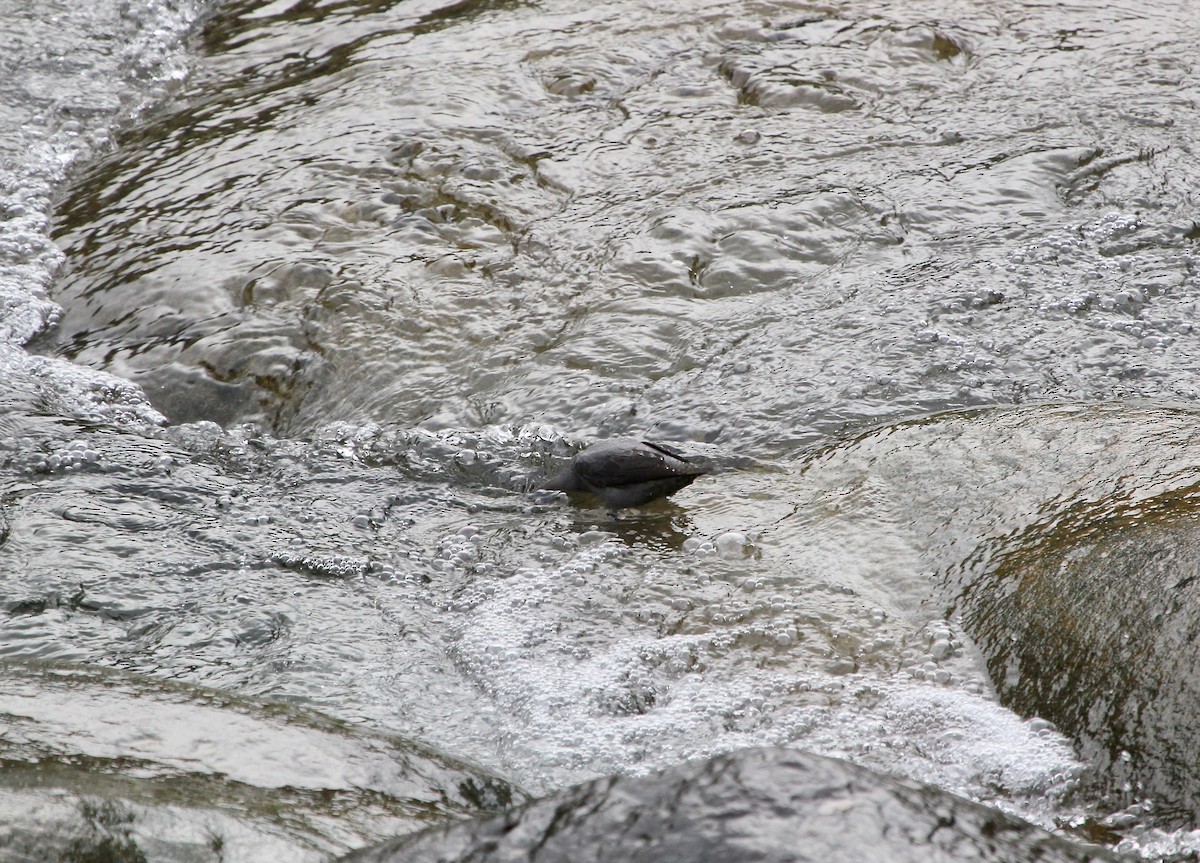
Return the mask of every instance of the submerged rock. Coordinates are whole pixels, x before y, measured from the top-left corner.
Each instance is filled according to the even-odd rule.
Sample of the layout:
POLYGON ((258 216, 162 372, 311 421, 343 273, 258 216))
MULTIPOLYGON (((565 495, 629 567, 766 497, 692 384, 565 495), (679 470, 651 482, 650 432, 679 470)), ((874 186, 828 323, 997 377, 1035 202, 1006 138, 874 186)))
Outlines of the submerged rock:
POLYGON ((1114 811, 1137 805, 1145 818, 1164 827, 1190 829, 1200 826, 1200 788, 1196 768, 1200 761, 1200 597, 1200 509, 1187 491, 1124 507, 1101 508, 1100 515, 1075 513, 1019 537, 1016 550, 1003 556, 988 577, 963 594, 964 621, 986 657, 989 672, 1004 703, 1022 714, 1047 718, 1075 740, 1080 754, 1089 763, 1086 788, 1114 811))
POLYGON ((712 471, 712 464, 696 457, 689 457, 673 447, 663 444, 631 438, 604 441, 591 446, 577 454, 565 468, 542 485, 541 489, 571 492, 587 492, 597 497, 610 509, 639 506, 658 498, 668 496, 692 483, 696 478, 712 471))
POLYGON ((345 856, 340 863, 530 863, 597 861, 720 863, 781 863, 886 860, 892 863, 935 861, 1064 861, 1111 861, 1122 859, 1096 847, 1079 845, 1010 816, 925 785, 889 778, 844 762, 790 749, 749 749, 680 766, 647 778, 611 777, 586 783, 496 816, 438 827, 345 856))

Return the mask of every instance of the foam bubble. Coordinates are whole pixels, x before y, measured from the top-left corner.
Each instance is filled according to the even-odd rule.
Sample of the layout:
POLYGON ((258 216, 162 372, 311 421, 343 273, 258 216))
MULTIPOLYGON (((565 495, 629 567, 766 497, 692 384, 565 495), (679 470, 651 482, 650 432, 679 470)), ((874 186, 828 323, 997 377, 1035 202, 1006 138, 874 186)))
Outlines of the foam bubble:
POLYGON ((131 382, 104 372, 74 365, 64 360, 30 355, 18 348, 0 343, 0 373, 10 388, 27 390, 35 396, 42 410, 60 416, 114 425, 127 429, 149 432, 165 423, 165 418, 153 408, 140 388, 131 382))

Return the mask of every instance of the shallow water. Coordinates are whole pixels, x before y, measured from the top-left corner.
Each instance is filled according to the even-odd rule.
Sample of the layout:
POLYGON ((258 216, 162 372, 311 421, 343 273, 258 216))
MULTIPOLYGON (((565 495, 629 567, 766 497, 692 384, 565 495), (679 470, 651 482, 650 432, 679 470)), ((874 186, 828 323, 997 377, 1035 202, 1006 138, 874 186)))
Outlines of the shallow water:
POLYGON ((1049 723, 1002 707, 961 618, 964 597, 1040 525, 1085 507, 1094 515, 1193 485, 1192 409, 1197 399, 1194 52, 1200 19, 1173 6, 1029 6, 1017 3, 673 4, 358 3, 62 8, 75 28, 46 33, 46 18, 7 16, 25 51, 1 116, 4 367, 11 383, 0 424, 1 653, 11 661, 91 664, 305 706, 429 743, 537 793, 610 772, 645 773, 741 746, 789 743, 937 785, 1053 827, 1097 836, 1149 857, 1200 848, 1193 836, 1089 790, 1088 765, 1049 723), (675 440, 724 467, 666 502, 621 517, 523 494, 580 443, 626 432, 675 440))
POLYGON ((581 437, 648 429, 776 456, 854 423, 933 409, 1045 399, 1195 396, 1190 198, 1192 123, 1175 19, 1142 14, 1135 32, 1115 10, 1107 33, 1088 10, 919 5, 842 10, 708 5, 665 12, 621 4, 556 9, 484 6, 446 18, 403 4, 306 15, 224 15, 210 24, 187 97, 84 173, 60 210, 59 241, 69 256, 57 293, 67 311, 51 339, 62 354, 133 378, 172 419, 260 420, 277 432, 302 435, 332 420, 457 428, 542 421, 581 437))

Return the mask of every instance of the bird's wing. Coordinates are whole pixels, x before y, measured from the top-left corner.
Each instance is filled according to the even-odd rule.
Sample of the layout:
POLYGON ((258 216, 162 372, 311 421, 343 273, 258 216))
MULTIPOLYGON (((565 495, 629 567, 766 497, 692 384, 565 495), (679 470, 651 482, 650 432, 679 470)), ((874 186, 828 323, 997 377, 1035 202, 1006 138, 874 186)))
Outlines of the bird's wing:
POLYGON ((643 442, 643 447, 614 452, 587 453, 575 462, 575 470, 588 483, 596 488, 618 487, 677 477, 699 475, 710 471, 706 465, 690 463, 682 454, 678 454, 662 444, 643 442))

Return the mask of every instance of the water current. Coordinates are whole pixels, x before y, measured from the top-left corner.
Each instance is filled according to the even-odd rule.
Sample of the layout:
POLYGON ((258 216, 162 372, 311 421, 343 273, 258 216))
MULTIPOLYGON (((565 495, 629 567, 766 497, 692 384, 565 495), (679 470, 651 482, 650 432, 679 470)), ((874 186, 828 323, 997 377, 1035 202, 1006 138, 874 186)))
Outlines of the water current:
POLYGON ((1200 851, 1200 724, 1164 709, 1198 685, 1200 628, 1165 647, 1154 639, 1197 606, 1187 556, 1145 551, 1194 521, 1200 447, 1200 293, 1197 280, 1200 9, 1186 3, 917 2, 372 0, 0 2, 0 370, 0 655, 6 663, 1 810, 35 835, 58 817, 28 789, 54 786, 143 806, 133 839, 229 849, 230 859, 319 859, 423 824, 612 773, 646 775, 695 759, 768 743, 794 746, 932 784, 1060 832, 1148 859, 1190 859, 1200 851), (672 441, 722 468, 667 501, 620 514, 527 492, 584 443, 627 433, 672 441), (357 765, 384 747, 416 747, 434 794, 357 765), (1143 617, 1072 591, 1096 572, 1143 617), (169 817, 150 805, 139 758, 177 801, 169 817), (293 822, 244 787, 297 790, 293 822), (85 772, 53 784, 85 759, 102 759, 117 791, 85 772), (218 806, 188 808, 197 763, 218 806), (289 762, 287 744, 321 754, 307 773, 289 762))

